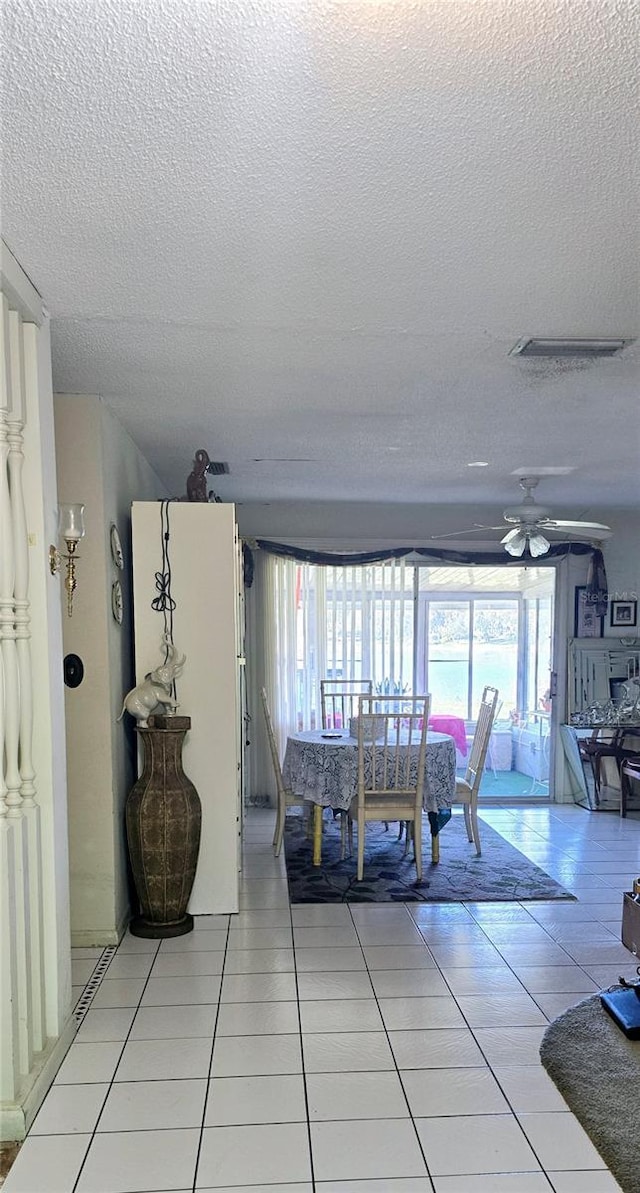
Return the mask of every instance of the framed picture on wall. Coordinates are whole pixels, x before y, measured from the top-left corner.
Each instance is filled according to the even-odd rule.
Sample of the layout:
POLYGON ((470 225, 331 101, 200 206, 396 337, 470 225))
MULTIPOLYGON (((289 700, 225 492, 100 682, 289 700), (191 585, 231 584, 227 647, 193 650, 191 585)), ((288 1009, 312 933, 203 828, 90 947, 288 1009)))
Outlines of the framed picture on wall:
POLYGON ((575 591, 574 620, 574 638, 599 638, 603 636, 603 618, 596 615, 594 605, 587 598, 587 586, 576 586, 575 591))
POLYGON ((636 627, 637 623, 637 600, 612 600, 610 607, 610 623, 611 627, 636 627))

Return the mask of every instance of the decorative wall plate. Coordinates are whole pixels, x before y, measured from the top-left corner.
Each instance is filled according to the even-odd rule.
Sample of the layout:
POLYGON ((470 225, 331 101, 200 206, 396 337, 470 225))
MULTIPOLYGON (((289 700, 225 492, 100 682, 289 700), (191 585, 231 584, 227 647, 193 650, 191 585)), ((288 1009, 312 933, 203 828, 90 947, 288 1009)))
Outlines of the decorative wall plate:
POLYGON ((122 587, 119 579, 112 584, 111 597, 112 613, 115 620, 118 624, 122 624, 123 618, 123 602, 122 587))
POLYGON ((116 567, 122 570, 124 567, 124 557, 120 538, 117 526, 112 522, 110 529, 110 543, 112 559, 116 567))

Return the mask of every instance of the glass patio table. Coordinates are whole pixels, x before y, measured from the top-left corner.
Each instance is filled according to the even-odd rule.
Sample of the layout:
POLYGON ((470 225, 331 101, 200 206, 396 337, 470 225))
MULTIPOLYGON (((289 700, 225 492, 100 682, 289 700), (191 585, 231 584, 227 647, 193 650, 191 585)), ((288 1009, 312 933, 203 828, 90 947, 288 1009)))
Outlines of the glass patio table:
MULTIPOLYGON (((296 733, 288 737, 282 769, 285 787, 314 805, 314 836, 313 865, 320 865, 321 855, 322 810, 325 806, 346 812, 357 795, 358 773, 358 742, 345 731, 341 733, 317 730, 296 733)), ((455 797, 456 748, 453 736, 431 731, 427 736, 423 798, 423 808, 428 813, 432 837, 432 861, 437 862, 439 854, 437 833, 450 816, 450 809, 455 797)))

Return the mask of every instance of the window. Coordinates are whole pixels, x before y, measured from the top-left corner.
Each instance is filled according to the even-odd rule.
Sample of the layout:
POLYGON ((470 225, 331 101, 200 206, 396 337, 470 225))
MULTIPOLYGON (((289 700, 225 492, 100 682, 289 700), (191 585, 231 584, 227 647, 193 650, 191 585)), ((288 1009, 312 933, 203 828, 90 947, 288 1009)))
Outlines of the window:
POLYGON ((517 596, 508 597, 477 597, 464 593, 432 596, 426 592, 420 592, 421 619, 424 629, 421 637, 417 671, 420 681, 431 694, 433 711, 453 714, 469 720, 473 719, 485 685, 491 684, 499 689, 500 699, 512 707, 517 707, 518 669, 518 652, 521 598, 517 596))
POLYGON ((472 722, 485 684, 497 686, 505 711, 541 708, 548 692, 553 614, 553 573, 550 569, 438 568, 402 560, 357 567, 330 567, 279 562, 281 576, 275 597, 276 608, 284 601, 288 612, 278 635, 278 661, 296 655, 295 683, 287 680, 287 722, 309 729, 319 725, 319 682, 321 678, 371 679, 377 692, 390 695, 406 692, 430 692, 433 712, 448 713, 472 722))

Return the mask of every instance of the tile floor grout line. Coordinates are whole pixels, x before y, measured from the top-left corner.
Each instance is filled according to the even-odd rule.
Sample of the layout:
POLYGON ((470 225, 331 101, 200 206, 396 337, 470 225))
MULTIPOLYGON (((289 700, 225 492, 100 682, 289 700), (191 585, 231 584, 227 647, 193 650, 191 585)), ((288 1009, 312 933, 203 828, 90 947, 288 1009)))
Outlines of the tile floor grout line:
MULTIPOLYGON (((84 1009, 81 1016, 77 1021, 76 1031, 63 1060, 57 1070, 53 1080, 41 1104, 27 1133, 27 1138, 33 1128, 49 1094, 55 1085, 64 1088, 63 1083, 58 1083, 56 1079, 65 1060, 74 1044, 82 1044, 83 1042, 77 1040, 77 1033, 81 1026, 83 1021, 91 1007, 93 1000, 104 978, 104 974, 117 952, 119 946, 105 946, 98 963, 102 962, 106 953, 109 953, 104 969, 96 983, 95 987, 91 992, 91 996, 87 1005, 84 1009)), ((90 1085, 97 1084, 109 1084, 109 1088, 105 1097, 105 1101, 110 1089, 110 1083, 102 1082, 85 1082, 64 1083, 69 1085, 74 1084, 90 1085)), ((114 1075, 120 1062, 126 1041, 122 1041, 122 1045, 114 1071, 114 1075)), ((132 1009, 128 1008, 115 1007, 117 1008, 93 1008, 106 1010, 119 1009, 132 1009)), ((86 1041, 89 1043, 99 1043, 103 1041, 86 1041)), ((94 975, 92 974, 87 984, 90 984, 94 975)), ((118 1044, 121 1041, 104 1041, 118 1044)), ((83 996, 81 996, 76 1006, 79 1004, 83 996)), ((74 1008, 74 1018, 76 1017, 74 1008)), ((90 1141, 87 1150, 91 1143, 91 1139, 90 1141)))
POLYGON ((431 1185, 432 1193, 435 1193, 435 1188, 423 1146, 419 1134, 403 1081, 384 1017, 381 1010, 378 995, 372 980, 365 952, 365 948, 360 939, 357 925, 352 915, 352 922, 362 951, 365 967, 365 971, 368 975, 377 1009, 381 1020, 388 1047, 392 1057, 395 1071, 405 1100, 410 1121, 413 1128, 420 1153, 424 1164, 427 1177, 431 1185))
MULTIPOLYGON (((527 1136, 519 1120, 518 1116, 500 1082, 489 1059, 484 1051, 480 1042, 477 1038, 473 1028, 467 1019, 463 1009, 460 1005, 457 997, 455 993, 451 988, 448 981, 437 960, 430 952, 427 941, 425 940, 425 946, 432 957, 439 973, 452 993, 451 994, 459 1012, 472 1036, 478 1048, 486 1063, 487 1068, 493 1078, 501 1091, 509 1108, 509 1116, 515 1120, 522 1137, 534 1156, 539 1165, 540 1170, 547 1181, 551 1189, 553 1189, 553 1185, 541 1160, 535 1148, 527 1136)), ((431 1180, 431 1175, 417 1130, 415 1126, 415 1118, 411 1110, 404 1086, 401 1072, 398 1066, 392 1046, 388 1036, 388 1030, 378 1004, 378 1008, 380 1012, 382 1021, 394 1062, 407 1104, 414 1128, 418 1137, 418 1142, 431 1180)), ((507 960, 503 958, 505 965, 517 980, 517 976, 512 969, 507 960)), ((371 976, 364 951, 364 946, 361 945, 367 971, 371 981, 371 976)), ((378 997, 372 982, 376 1002, 378 1002, 378 997)), ((354 925, 356 932, 359 938, 358 928, 354 920, 354 925)), ((450 1117, 448 1116, 427 1116, 430 1117, 450 1117)), ((545 1014, 547 1021, 547 1027, 549 1022, 548 1018, 545 1014)))
MULTIPOLYGON (((115 1081, 115 1076, 122 1059, 123 1053, 130 1036, 140 1005, 141 1000, 143 996, 159 951, 159 943, 155 950, 148 950, 153 953, 153 960, 149 972, 144 982, 139 1001, 121 1048, 119 1057, 110 1081, 107 1083, 108 1087, 94 1126, 90 1134, 90 1138, 74 1183, 72 1193, 77 1193, 79 1182, 87 1160, 88 1155, 97 1133, 97 1129, 108 1098, 115 1081)), ((127 935, 128 927, 123 937, 127 935)), ((117 947, 121 946, 122 940, 117 947)))
MULTIPOLYGON (((538 847, 532 837, 544 842, 546 852, 555 854, 553 865, 560 868, 564 862, 577 866, 585 865, 581 862, 580 855, 581 845, 589 849, 596 848, 602 851, 597 860, 601 862, 605 860, 617 861, 616 854, 616 849, 621 840, 620 834, 610 831, 614 827, 602 820, 598 823, 594 817, 589 817, 589 824, 586 831, 578 835, 578 830, 574 828, 575 821, 570 820, 569 813, 576 811, 571 807, 567 807, 566 816, 558 815, 549 815, 546 824, 540 823, 540 818, 536 818, 536 823, 539 827, 539 832, 532 822, 528 823, 526 827, 530 838, 528 845, 534 852, 538 847), (570 848, 575 856, 573 857, 565 851, 570 848)), ((598 895, 593 903, 589 902, 581 903, 580 891, 576 900, 569 904, 565 901, 559 901, 556 907, 564 909, 568 906, 578 909, 582 908, 586 917, 583 923, 591 925, 604 925, 611 934, 611 941, 607 940, 598 943, 608 947, 612 947, 612 942, 619 943, 616 934, 608 925, 615 919, 621 897, 621 887, 619 878, 608 883, 604 880, 610 875, 600 875, 596 871, 588 872, 581 871, 574 880, 578 882, 581 888, 586 894, 592 891, 598 895), (599 908, 595 913, 589 911, 591 906, 599 908)), ((558 966, 553 961, 550 967, 560 970, 564 969, 573 973, 581 972, 591 984, 597 985, 596 980, 590 977, 584 966, 588 965, 595 971, 599 965, 612 971, 619 967, 621 970, 625 965, 625 961, 613 962, 602 962, 597 959, 593 961, 585 960, 578 962, 571 955, 568 949, 573 948, 573 944, 583 946, 580 940, 573 942, 569 938, 566 942, 567 947, 551 934, 544 919, 538 921, 531 913, 531 908, 535 908, 537 904, 525 905, 515 900, 512 901, 500 901, 504 907, 518 907, 520 911, 527 913, 531 918, 530 922, 535 924, 543 930, 544 936, 549 938, 552 943, 558 945, 566 956, 567 966, 558 966)), ((147 986, 153 975, 154 967, 160 954, 160 946, 158 946, 153 955, 150 972, 144 982, 142 991, 136 1007, 132 1022, 126 1037, 122 1042, 114 1041, 119 1047, 119 1057, 111 1081, 107 1083, 108 1087, 98 1118, 90 1139, 77 1177, 73 1187, 76 1191, 78 1182, 85 1168, 87 1157, 97 1131, 98 1123, 103 1116, 107 1098, 115 1082, 115 1075, 122 1061, 123 1052, 133 1030, 133 1025, 136 1020, 138 1011, 142 1008, 142 1000, 147 986)), ((465 923, 470 922, 481 931, 483 937, 486 937, 500 958, 500 964, 505 966, 505 972, 509 972, 535 1005, 538 997, 542 997, 546 992, 542 991, 535 993, 530 992, 524 985, 523 981, 513 968, 512 964, 507 959, 502 951, 511 942, 505 939, 500 946, 488 936, 485 926, 494 922, 489 920, 476 919, 473 911, 466 909, 468 920, 466 918, 465 923)), ((498 827, 488 819, 488 823, 499 832, 526 856, 529 856, 522 840, 514 842, 510 840, 510 834, 513 835, 518 821, 516 811, 508 812, 510 822, 508 827, 505 819, 503 830, 498 827)), ((482 1047, 476 1039, 476 1044, 486 1063, 487 1068, 501 1090, 509 1110, 509 1117, 519 1119, 512 1106, 508 1095, 502 1088, 499 1078, 494 1070, 493 1065, 489 1063, 482 1047)), ((444 980, 446 986, 449 990, 453 1003, 457 1006, 462 1018, 473 1036, 474 1040, 473 1030, 468 1027, 468 1022, 458 1002, 458 998, 444 973, 440 962, 433 958, 435 965, 434 972, 438 972, 444 980)), ((422 938, 426 951, 431 955, 431 947, 422 932, 427 930, 425 925, 420 925, 413 919, 412 912, 416 906, 424 906, 422 902, 418 904, 401 904, 422 938)), ((624 827, 624 840, 629 842, 629 850, 636 841, 640 846, 640 839, 637 835, 640 827, 630 819, 624 827), (628 833, 631 827, 632 832, 628 833)), ((302 1040, 301 1004, 297 979, 297 961, 295 945, 293 949, 294 966, 296 974, 296 980, 299 1032, 302 1040)), ((216 1022, 220 1011, 222 996, 222 984, 224 980, 224 972, 228 957, 228 951, 225 947, 225 959, 223 965, 223 971, 220 978, 220 995, 218 999, 216 1014, 216 1022)), ((351 906, 347 904, 350 909, 349 914, 355 928, 361 954, 364 953, 364 947, 360 941, 360 933, 354 919, 351 906)), ((339 946, 324 945, 315 947, 335 954, 339 946)), ((483 962, 473 963, 468 967, 472 972, 482 968, 483 962)), ((583 1172, 587 1173, 597 1171, 590 1168, 577 1168, 570 1170, 576 1173, 583 1172)), ((575 992, 567 991, 567 996, 574 994, 581 1000, 589 995, 581 992, 575 992)), ((534 1147, 524 1133, 527 1144, 539 1163, 534 1147)), ((539 1171, 543 1173, 547 1184, 551 1179, 541 1164, 539 1171)), ((371 973, 379 971, 370 971, 365 956, 365 969, 371 982, 371 973)), ((282 883, 282 878, 270 879, 265 876, 263 881, 282 883)), ((230 934, 232 921, 228 918, 227 927, 227 942, 230 934)), ((574 921, 567 912, 566 923, 568 927, 574 921)), ((205 1111, 203 1115, 203 1125, 200 1131, 200 1145, 203 1137, 205 1111)), ((267 842, 256 842, 257 848, 264 848, 267 842)), ((209 952, 221 952, 218 950, 201 948, 200 951, 209 952)), ((400 1073, 395 1057, 391 1048, 394 1061, 396 1072, 400 1073)), ((309 1131, 311 1126, 307 1103, 307 1121, 309 1131)), ((619 867, 620 872, 624 873, 626 863, 621 863, 619 867)), ((293 921, 291 905, 288 901, 289 917, 293 921)), ((389 1034, 383 1020, 383 1028, 388 1040, 389 1034)), ((589 946, 588 933, 584 943, 585 949, 589 946)), ((214 1027, 214 1034, 211 1042, 213 1047, 217 1029, 214 1027)), ((373 998, 378 1006, 378 997, 374 990, 373 998)), ((181 1190, 185 1187, 180 1181, 176 1187, 181 1190)), ((182 1004, 163 1004, 167 1008, 182 1004)), ((550 1016, 542 1010, 543 1017, 548 1020, 550 1016)), ((533 1114, 535 1111, 522 1111, 521 1114, 533 1114)), ((194 1180, 194 1192, 197 1181, 197 1168, 194 1180)), ((75 1084, 83 1084, 90 1085, 96 1083, 86 1082, 79 1082, 75 1084)), ((184 975, 176 974, 178 978, 198 975, 184 975)), ((209 1098, 209 1086, 208 1084, 205 1101, 209 1098)), ((435 1115, 428 1117, 441 1118, 451 1117, 435 1115)), ((565 883, 569 889, 573 886, 573 882, 565 883)), ((450 904, 446 906, 466 906, 463 904, 450 904)), ((415 1120, 409 1108, 409 1115, 415 1124, 415 1120)), ((126 1130, 125 1134, 134 1134, 136 1130, 130 1131, 126 1130)), ((514 930, 517 931, 516 924, 522 921, 514 921, 514 930)), ((252 949, 249 951, 255 954, 261 951, 252 949)), ((553 911, 553 904, 547 903, 548 907, 553 911)), ((145 1129, 139 1132, 141 1138, 145 1133, 145 1129)), ((245 909, 250 916, 252 908, 245 909)), ((547 940, 543 939, 542 943, 547 947, 547 940)), ((551 991, 550 994, 557 993, 566 993, 561 991, 557 992, 551 991)), ((582 828, 584 829, 586 823, 582 820, 582 828)), ((356 1186, 360 1182, 354 1182, 354 1193, 356 1186)), ((496 916, 496 922, 500 922, 500 917, 496 916)), ((131 954, 127 953, 121 955, 135 955, 135 951, 131 954)), ((212 1005, 210 1004, 187 1004, 191 1005, 212 1005)), ((298 952, 303 953, 305 945, 298 952)), ((281 1000, 274 1000, 274 1006, 281 1000)), ((579 919, 575 923, 582 923, 583 921, 579 919)), ((200 1037, 207 1040, 210 1036, 200 1037)), ((148 952, 144 954, 140 956, 149 956, 148 952)), ((401 1085, 404 1090, 401 1076, 400 1079, 401 1085)), ((438 923, 437 916, 433 922, 438 923)), ((305 1093, 306 1091, 306 1075, 305 1077, 305 1093)), ((461 993, 460 998, 466 997, 461 993)), ((102 960, 102 953, 98 961, 102 960)), ((363 924, 362 929, 368 926, 363 924)), ((330 1121, 342 1121, 340 1120, 326 1120, 330 1121)), ((69 1132, 71 1138, 73 1131, 69 1132)), ((500 990, 495 992, 500 995, 500 990)), ((559 919, 564 920, 563 915, 559 919)), ((505 925, 510 921, 504 921, 505 925)), ((159 1037, 160 1041, 165 1037, 159 1037)), ((501 1112, 504 1116, 507 1112, 501 1112)), ((502 812, 504 809, 496 810, 502 812)), ((107 965, 105 971, 109 970, 107 965)), ((146 1130, 155 1129, 151 1127, 146 1130)), ((536 813, 540 810, 536 808, 536 813)), ((540 867, 544 869, 544 864, 540 867)), ((44 1137, 49 1137, 43 1133, 44 1137)), ((552 1171, 556 1170, 552 1166, 552 1171)), ((212 977, 215 975, 206 975, 212 977)), ((629 861, 629 865, 633 864, 629 861)))
MULTIPOLYGON (((309 1097, 307 1083, 307 1076, 304 1050, 299 987, 296 952, 297 948, 295 940, 293 920, 293 906, 290 899, 289 888, 287 879, 287 892, 289 896, 289 910, 291 921, 293 960, 297 1007, 298 1024, 303 1085, 310 1165, 311 1187, 314 1193, 317 1186, 315 1172, 311 1126, 311 1120, 309 1108, 309 1097)), ((285 868, 286 866, 286 851, 285 853, 285 868)), ((283 849, 285 847, 283 839, 283 849)))
MULTIPOLYGON (((460 1013, 478 1048, 486 1063, 487 1068, 502 1094, 509 1109, 510 1116, 514 1118, 525 1141, 538 1163, 541 1172, 553 1191, 553 1184, 541 1160, 519 1121, 517 1113, 511 1102, 509 1095, 502 1085, 493 1065, 484 1050, 465 1014, 463 1009, 459 1004, 457 996, 450 986, 446 976, 436 961, 440 974, 450 990, 460 1013)), ((517 980, 517 976, 511 968, 509 963, 505 961, 506 966, 517 980)), ((547 1018, 547 1027, 549 1022, 547 1018)))
POLYGON ((211 1077, 217 1028, 222 1002, 222 992, 231 928, 231 912, 228 918, 226 938, 217 1006, 214 1020, 209 1061, 202 1114, 202 1119, 196 1153, 193 1179, 192 1184, 192 1193, 196 1193, 199 1165, 204 1133, 210 1090, 211 1077))

